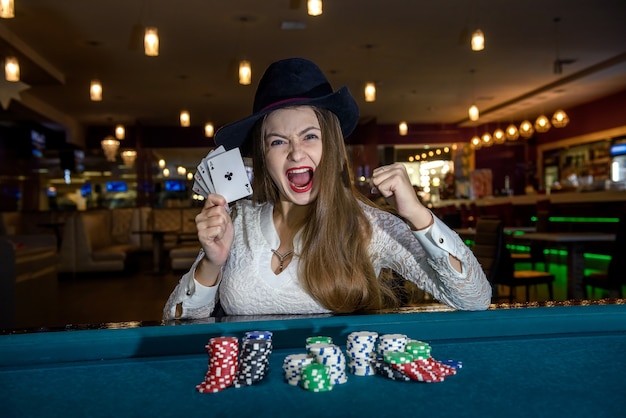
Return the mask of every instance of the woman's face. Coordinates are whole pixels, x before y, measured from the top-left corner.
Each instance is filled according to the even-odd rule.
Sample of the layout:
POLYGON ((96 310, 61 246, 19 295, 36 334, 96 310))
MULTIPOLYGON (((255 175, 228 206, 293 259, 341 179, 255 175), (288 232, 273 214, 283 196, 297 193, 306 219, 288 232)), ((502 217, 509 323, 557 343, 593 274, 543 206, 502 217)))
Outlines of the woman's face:
POLYGON ((265 119, 263 135, 266 165, 270 176, 278 188, 281 198, 299 205, 305 205, 314 201, 318 192, 314 179, 315 170, 319 166, 322 156, 322 142, 320 125, 317 117, 313 109, 307 106, 281 109, 272 112, 265 119))

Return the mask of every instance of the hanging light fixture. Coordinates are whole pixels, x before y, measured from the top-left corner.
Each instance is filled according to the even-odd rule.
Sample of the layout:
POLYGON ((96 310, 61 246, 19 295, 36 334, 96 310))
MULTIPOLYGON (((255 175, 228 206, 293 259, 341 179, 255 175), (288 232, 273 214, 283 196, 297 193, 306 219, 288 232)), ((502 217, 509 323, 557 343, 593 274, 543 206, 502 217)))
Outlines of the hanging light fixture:
POLYGON ((484 34, 480 29, 476 29, 472 35, 471 42, 471 47, 472 51, 480 51, 484 49, 485 45, 485 39, 484 34))
POLYGON ((19 63, 16 57, 12 56, 5 57, 5 77, 6 81, 15 82, 20 81, 20 68, 19 63))
POLYGON ((505 132, 500 128, 498 128, 494 131, 493 136, 493 140, 495 144, 501 144, 505 142, 507 138, 505 132))
POLYGON ((313 16, 317 16, 322 15, 323 11, 323 7, 322 0, 308 0, 307 3, 307 11, 308 15, 313 16))
POLYGON ((162 169, 165 168, 166 164, 166 161, 163 159, 159 159, 158 163, 158 167, 162 169))
POLYGON ((170 170, 167 168, 163 168, 162 173, 164 177, 169 177, 170 173, 170 170))
POLYGON ((474 104, 472 104, 469 109, 468 111, 469 119, 472 121, 477 121, 479 118, 479 111, 478 107, 474 104))
POLYGON ((118 140, 111 136, 108 136, 101 141, 101 146, 105 155, 107 161, 112 162, 116 162, 116 154, 120 144, 118 140))
POLYGON ((8 19, 10 18, 14 18, 14 0, 0 0, 0 18, 8 19))
POLYGON ((204 127, 205 137, 209 137, 207 138, 213 137, 214 133, 214 125, 210 122, 209 122, 204 125, 204 127))
POLYGON ((102 85, 98 79, 95 79, 91 81, 90 86, 90 97, 92 101, 100 101, 102 100, 103 90, 102 85))
POLYGON ((121 140, 125 139, 125 129, 123 125, 119 124, 118 124, 115 129, 115 135, 116 139, 121 140))
POLYGON ((177 169, 177 174, 181 176, 185 176, 187 171, 185 167, 183 166, 178 166, 177 169))
POLYGON ((539 133, 544 133, 548 131, 551 127, 550 121, 549 120, 545 115, 541 114, 536 120, 534 126, 535 130, 539 133))
POLYGON ((511 123, 506 129, 505 133, 506 135, 506 139, 510 141, 514 141, 518 139, 519 137, 519 131, 516 125, 511 123))
POLYGON ((132 168, 136 159, 138 153, 134 150, 126 150, 121 152, 121 156, 125 166, 128 168, 132 168))
POLYGON ((477 135, 476 135, 472 137, 471 142, 470 142, 472 147, 475 149, 480 149, 482 145, 482 141, 480 137, 477 135))
POLYGON ((490 133, 489 132, 485 132, 481 137, 482 144, 480 145, 487 147, 489 147, 493 145, 493 139, 490 133))
POLYGON ((560 109, 554 113, 554 114, 551 121, 553 126, 556 128, 562 128, 566 126, 569 122, 569 118, 565 111, 560 109))
POLYGON ((524 120, 520 125, 519 132, 520 136, 524 138, 529 138, 534 134, 534 130, 533 126, 531 122, 527 120, 524 120))
POLYGON ((398 127, 399 133, 399 135, 404 136, 406 136, 408 133, 408 126, 406 122, 405 121, 401 121, 403 122, 400 122, 398 127))
POLYGON ((180 123, 181 127, 189 127, 190 125, 190 115, 188 111, 186 110, 184 110, 180 112, 180 123))
POLYGON ((251 83, 251 64, 250 62, 246 60, 242 60, 239 64, 239 83, 242 85, 250 85, 251 83))
POLYGON ((376 88, 375 83, 371 82, 367 82, 364 89, 365 101, 368 102, 374 102, 376 99, 376 88))
POLYGON ((159 42, 158 31, 156 27, 148 27, 145 29, 144 40, 144 51, 146 56, 159 56, 159 42))

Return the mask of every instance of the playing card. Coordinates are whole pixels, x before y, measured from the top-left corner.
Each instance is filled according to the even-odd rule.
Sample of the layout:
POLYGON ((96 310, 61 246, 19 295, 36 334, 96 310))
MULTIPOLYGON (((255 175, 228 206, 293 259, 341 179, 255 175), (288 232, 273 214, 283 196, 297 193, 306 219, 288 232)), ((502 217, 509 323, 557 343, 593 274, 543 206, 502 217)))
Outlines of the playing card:
POLYGON ((196 175, 194 177, 203 187, 206 191, 208 196, 208 194, 216 193, 206 164, 207 157, 203 158, 203 159, 197 167, 196 175))
POLYGON ((207 162, 212 182, 215 188, 215 193, 223 195, 229 203, 248 196, 252 194, 252 188, 238 147, 228 151, 224 151, 215 155, 209 155, 207 162))

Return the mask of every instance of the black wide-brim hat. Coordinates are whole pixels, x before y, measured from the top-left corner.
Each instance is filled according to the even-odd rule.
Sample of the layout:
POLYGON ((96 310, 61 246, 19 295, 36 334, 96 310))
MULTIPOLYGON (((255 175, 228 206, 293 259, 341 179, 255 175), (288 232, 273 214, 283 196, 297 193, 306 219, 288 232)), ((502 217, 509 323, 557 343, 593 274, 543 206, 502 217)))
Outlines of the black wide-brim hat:
POLYGON ((316 64, 306 59, 300 58, 289 58, 272 63, 266 70, 259 83, 255 96, 252 115, 240 120, 223 126, 216 132, 214 140, 217 145, 223 145, 227 150, 239 147, 246 150, 250 149, 250 137, 251 131, 256 122, 265 115, 277 109, 294 106, 307 105, 328 109, 338 117, 344 138, 351 134, 357 125, 359 117, 358 105, 346 86, 334 91, 324 74, 316 64))

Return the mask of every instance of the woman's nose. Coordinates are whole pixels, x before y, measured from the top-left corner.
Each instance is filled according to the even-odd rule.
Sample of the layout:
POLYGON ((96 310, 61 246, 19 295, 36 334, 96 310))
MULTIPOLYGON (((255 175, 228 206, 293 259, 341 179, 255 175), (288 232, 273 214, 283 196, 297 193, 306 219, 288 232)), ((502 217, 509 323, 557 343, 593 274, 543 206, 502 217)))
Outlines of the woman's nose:
POLYGON ((302 158, 304 154, 301 143, 298 141, 292 141, 289 156, 293 161, 297 161, 301 159, 302 158))

